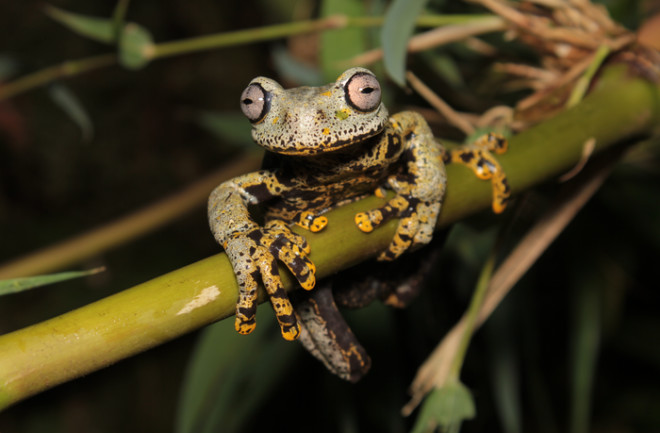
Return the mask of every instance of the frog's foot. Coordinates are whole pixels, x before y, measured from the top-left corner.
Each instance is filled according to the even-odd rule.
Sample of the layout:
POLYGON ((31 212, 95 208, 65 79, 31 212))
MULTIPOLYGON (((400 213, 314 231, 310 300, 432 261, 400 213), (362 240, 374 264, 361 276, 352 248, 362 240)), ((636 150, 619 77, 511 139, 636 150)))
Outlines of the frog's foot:
POLYGON ((334 301, 330 282, 326 282, 312 292, 297 292, 294 303, 297 319, 302 325, 300 340, 304 347, 333 373, 343 379, 355 383, 370 369, 371 361, 365 350, 344 320, 334 301))
POLYGON ((270 221, 265 227, 258 227, 248 231, 234 234, 226 244, 225 249, 233 266, 239 287, 239 298, 236 310, 235 329, 242 334, 249 334, 256 326, 255 320, 258 282, 260 278, 268 294, 280 326, 283 337, 288 340, 295 340, 300 335, 300 327, 295 317, 291 303, 283 287, 279 274, 278 260, 284 263, 296 278, 303 288, 309 290, 315 286, 315 267, 306 255, 311 251, 304 238, 291 232, 283 221, 270 221))
POLYGON ((361 231, 367 233, 392 218, 401 218, 394 237, 388 248, 378 256, 378 260, 385 261, 394 260, 407 250, 426 244, 431 240, 440 208, 440 202, 428 202, 409 196, 397 195, 383 206, 366 212, 361 212, 355 215, 355 223, 361 231))
POLYGON ((292 222, 301 227, 314 233, 321 231, 327 225, 328 221, 327 217, 323 216, 319 216, 309 211, 304 211, 295 216, 292 222))
POLYGON ((492 208, 495 213, 500 213, 504 211, 509 200, 511 192, 506 175, 497 160, 491 153, 503 154, 507 149, 508 145, 507 140, 501 135, 494 133, 489 133, 477 139, 473 144, 459 147, 448 152, 445 156, 445 162, 460 163, 468 167, 481 179, 486 180, 490 178, 493 192, 493 197, 492 208))

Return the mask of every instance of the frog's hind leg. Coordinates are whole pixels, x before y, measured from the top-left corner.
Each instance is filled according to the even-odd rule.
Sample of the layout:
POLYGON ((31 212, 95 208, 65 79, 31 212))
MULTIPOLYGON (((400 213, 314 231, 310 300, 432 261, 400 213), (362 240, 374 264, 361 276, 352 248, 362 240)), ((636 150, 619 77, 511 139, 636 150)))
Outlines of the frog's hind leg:
POLYGON ((312 291, 308 292, 298 291, 292 299, 298 322, 301 326, 300 341, 307 350, 318 359, 334 374, 345 380, 355 383, 368 371, 371 365, 371 361, 366 351, 356 338, 352 331, 337 308, 332 293, 332 279, 327 279, 320 284, 312 291))
POLYGON ((338 275, 335 279, 334 297, 337 304, 347 308, 363 308, 375 300, 379 300, 387 305, 398 308, 404 308, 414 300, 432 272, 433 266, 436 265, 445 240, 447 231, 437 232, 430 244, 416 251, 404 255, 397 259, 394 266, 390 264, 386 265, 381 262, 371 261, 354 267, 338 275))
POLYGON ((445 151, 443 158, 446 163, 459 163, 467 166, 481 179, 490 179, 492 184, 493 196, 492 208, 495 213, 501 213, 505 209, 510 197, 511 192, 506 175, 497 160, 492 153, 501 154, 507 151, 508 144, 507 140, 499 134, 493 133, 488 133, 478 138, 474 143, 458 147, 458 148, 445 151))

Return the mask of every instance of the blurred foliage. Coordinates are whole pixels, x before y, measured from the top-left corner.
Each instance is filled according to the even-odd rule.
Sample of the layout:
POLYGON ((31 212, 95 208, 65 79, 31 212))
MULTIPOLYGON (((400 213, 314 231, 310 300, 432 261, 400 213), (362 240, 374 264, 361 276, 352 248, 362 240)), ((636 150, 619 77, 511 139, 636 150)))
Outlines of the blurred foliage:
MULTIPOLYGON (((287 86, 324 76, 330 63, 380 44, 372 28, 346 35, 304 35, 282 41, 226 48, 160 60, 134 72, 115 65, 56 84, 55 90, 40 88, 0 103, 0 260, 4 261, 110 221, 199 178, 243 150, 234 144, 246 141, 244 124, 223 135, 217 132, 233 124, 241 90, 256 75, 281 77, 287 86)), ((463 424, 463 431, 655 431, 660 427, 660 354, 655 339, 660 328, 660 298, 655 267, 660 253, 658 143, 649 143, 632 154, 519 285, 471 343, 461 378, 474 397, 477 417, 463 424), (587 382, 577 389, 573 376, 587 382)), ((480 268, 495 239, 488 214, 457 225, 449 234, 443 255, 425 291, 407 310, 397 311, 378 305, 347 313, 354 330, 374 359, 371 373, 356 386, 340 382, 297 346, 269 334, 248 338, 225 332, 216 325, 25 401, 0 414, 0 429, 3 433, 78 432, 191 432, 190 425, 230 426, 237 431, 411 431, 415 417, 400 417, 408 386, 418 366, 466 308, 480 268)), ((82 263, 83 267, 106 266, 107 272, 45 290, 34 290, 3 298, 0 303, 0 332, 6 332, 38 322, 219 251, 208 230, 203 206, 198 211, 166 229, 82 263)), ((310 18, 338 8, 303 0, 227 2, 196 0, 192 2, 131 2, 126 21, 138 23, 124 43, 149 44, 151 38, 161 42, 310 18)), ((27 0, 0 5, 0 84, 62 61, 107 53, 108 47, 70 32, 44 14, 42 1, 27 0)), ((458 110, 479 112, 493 105, 513 102, 521 94, 498 92, 499 76, 485 73, 496 59, 478 56, 458 43, 407 59, 423 79, 458 110)), ((558 188, 553 183, 522 197, 514 235, 522 233, 542 211, 558 188)), ((605 1, 615 19, 634 29, 645 14, 658 11, 651 1, 605 1)), ((112 18, 113 6, 107 3, 59 0, 51 5, 88 16, 112 18)), ((484 13, 464 2, 429 1, 426 7, 435 13, 484 13)), ((421 103, 392 84, 385 91, 391 111, 421 103)), ((514 44, 504 45, 500 36, 484 38, 499 47, 505 56, 533 60, 533 54, 514 44)), ((362 13, 382 13, 387 5, 381 1, 343 2, 362 13)), ((457 137, 456 131, 439 121, 433 124, 439 136, 457 137)), ((260 324, 271 311, 261 307, 260 324)), ((128 57, 127 66, 145 66, 128 57)))

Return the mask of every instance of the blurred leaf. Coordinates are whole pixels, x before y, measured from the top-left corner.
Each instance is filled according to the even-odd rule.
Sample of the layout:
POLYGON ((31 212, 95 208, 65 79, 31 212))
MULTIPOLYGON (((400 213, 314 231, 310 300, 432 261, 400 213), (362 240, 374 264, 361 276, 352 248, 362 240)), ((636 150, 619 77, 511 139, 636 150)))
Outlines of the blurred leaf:
POLYGON ((468 389, 460 382, 448 384, 441 388, 434 389, 425 399, 413 429, 413 433, 421 433, 434 431, 439 427, 443 431, 458 431, 463 420, 472 419, 475 415, 475 409, 473 399, 468 389))
POLYGON ((514 318, 518 318, 515 308, 521 305, 510 294, 508 299, 500 305, 486 324, 484 329, 490 350, 490 376, 494 396, 493 400, 499 417, 502 431, 506 433, 519 433, 523 431, 522 422, 523 411, 521 389, 520 366, 518 357, 519 349, 517 345, 517 324, 514 318))
POLYGON ((116 41, 116 34, 113 21, 109 19, 92 17, 68 12, 50 5, 46 5, 45 10, 46 14, 53 19, 76 33, 94 40, 105 43, 112 43, 116 41))
POLYGON ((116 5, 114 10, 112 16, 113 25, 114 29, 119 29, 123 27, 125 21, 125 17, 131 0, 119 0, 116 5))
POLYGON ((89 142, 93 135, 93 124, 88 114, 76 96, 65 86, 61 84, 54 84, 49 87, 49 94, 53 101, 80 127, 82 135, 82 140, 85 142, 89 142))
POLYGON ((405 86, 405 73, 407 49, 408 41, 413 32, 416 20, 422 11, 428 0, 395 0, 390 6, 386 14, 384 23, 381 34, 381 38, 384 55, 384 64, 387 71, 390 76, 395 82, 401 86, 405 86))
MULTIPOLYGON (((322 32, 321 37, 321 63, 324 81, 329 82, 335 81, 338 76, 343 72, 345 68, 341 66, 342 62, 366 50, 366 28, 355 27, 350 27, 322 32)), ((321 11, 321 16, 324 17, 340 14, 352 17, 365 16, 364 2, 360 0, 326 0, 322 2, 321 11)))
POLYGON ((259 326, 250 336, 241 336, 235 332, 232 320, 226 320, 207 327, 203 333, 188 366, 179 401, 176 433, 208 433, 220 431, 227 433, 244 431, 246 423, 252 420, 261 402, 272 393, 277 383, 289 366, 300 346, 281 340, 272 311, 267 311, 259 316, 259 326))
POLYGON ((592 273, 588 276, 583 274, 572 280, 578 281, 573 312, 573 328, 570 333, 572 346, 570 368, 572 369, 571 422, 570 432, 575 433, 585 433, 591 430, 589 427, 591 415, 591 398, 592 394, 600 343, 600 295, 603 284, 599 277, 592 273))
POLYGON ((18 62, 14 58, 4 54, 0 56, 0 81, 5 81, 16 74, 18 71, 18 62))
POLYGON ((0 296, 25 291, 34 288, 59 282, 87 276, 99 273, 105 270, 104 266, 84 271, 73 271, 29 277, 18 278, 5 280, 0 280, 0 296))
POLYGON ((246 147, 253 145, 251 134, 251 124, 242 113, 236 112, 224 112, 198 111, 195 116, 195 120, 199 125, 221 141, 246 147))
POLYGON ((272 51, 272 56, 275 68, 278 72, 280 76, 304 86, 318 86, 325 83, 318 70, 299 61, 290 55, 288 50, 280 46, 276 46, 272 51))
POLYGON ((422 52, 420 55, 440 78, 444 79, 451 87, 456 88, 465 87, 464 79, 455 59, 448 55, 434 52, 422 52))
POLYGON ((119 46, 119 62, 125 67, 129 69, 140 69, 147 65, 154 55, 155 51, 152 35, 144 28, 136 23, 128 23, 123 28, 120 35, 119 46))

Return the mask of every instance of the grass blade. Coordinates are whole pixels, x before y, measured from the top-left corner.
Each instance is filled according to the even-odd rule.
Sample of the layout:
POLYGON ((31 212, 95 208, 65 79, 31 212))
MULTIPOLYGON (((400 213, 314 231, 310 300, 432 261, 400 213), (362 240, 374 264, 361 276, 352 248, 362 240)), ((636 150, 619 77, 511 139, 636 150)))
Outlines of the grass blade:
POLYGON ((105 270, 104 266, 83 271, 72 271, 28 277, 17 278, 4 280, 0 280, 0 296, 21 292, 38 287, 72 279, 79 278, 99 273, 105 270))
POLYGON ((49 17, 58 22, 72 31, 80 35, 99 42, 110 44, 116 41, 116 34, 113 21, 109 19, 93 17, 73 13, 48 5, 45 8, 45 12, 49 17))

